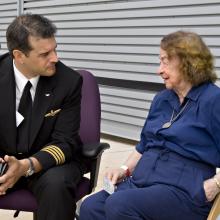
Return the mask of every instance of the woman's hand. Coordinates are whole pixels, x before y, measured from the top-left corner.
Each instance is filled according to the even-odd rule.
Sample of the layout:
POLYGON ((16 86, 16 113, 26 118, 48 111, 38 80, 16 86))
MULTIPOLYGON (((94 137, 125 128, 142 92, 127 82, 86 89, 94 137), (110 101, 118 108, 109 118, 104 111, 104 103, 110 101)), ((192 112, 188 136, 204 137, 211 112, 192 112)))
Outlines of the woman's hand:
POLYGON ((106 177, 115 185, 117 183, 122 182, 125 177, 126 177, 126 173, 125 170, 124 170, 121 168, 116 168, 114 169, 108 169, 105 174, 106 177))
MULTIPOLYGON (((126 171, 124 169, 120 168, 117 168, 113 169, 108 169, 105 174, 106 177, 115 185, 115 184, 123 181, 123 180, 126 176, 126 171)), ((129 168, 130 173, 132 173, 135 167, 142 155, 138 152, 136 150, 132 151, 127 160, 124 164, 125 165, 129 168)))
POLYGON ((206 197, 209 202, 213 201, 217 195, 220 191, 220 190, 215 181, 213 178, 211 178, 209 179, 204 181, 204 189, 206 197))

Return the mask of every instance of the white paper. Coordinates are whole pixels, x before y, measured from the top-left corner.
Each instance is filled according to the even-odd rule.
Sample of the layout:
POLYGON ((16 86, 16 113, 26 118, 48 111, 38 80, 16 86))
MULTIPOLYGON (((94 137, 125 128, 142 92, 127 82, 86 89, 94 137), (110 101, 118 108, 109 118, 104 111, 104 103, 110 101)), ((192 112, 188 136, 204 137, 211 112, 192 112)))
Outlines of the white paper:
POLYGON ((114 192, 116 188, 115 184, 114 186, 113 183, 106 177, 104 177, 103 182, 103 189, 110 194, 114 193, 114 192))
POLYGON ((24 118, 17 110, 16 112, 16 126, 18 127, 24 119, 24 118))

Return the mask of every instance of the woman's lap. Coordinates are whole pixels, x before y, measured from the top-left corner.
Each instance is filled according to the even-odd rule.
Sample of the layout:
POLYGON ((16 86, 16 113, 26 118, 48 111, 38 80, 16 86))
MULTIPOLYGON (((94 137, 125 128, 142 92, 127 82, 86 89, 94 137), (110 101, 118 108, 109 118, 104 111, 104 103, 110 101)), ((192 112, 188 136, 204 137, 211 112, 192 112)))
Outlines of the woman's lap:
POLYGON ((108 219, 113 220, 130 220, 142 219, 149 220, 186 220, 205 220, 211 205, 207 203, 205 198, 203 186, 203 176, 202 167, 196 168, 186 165, 186 159, 181 160, 181 156, 177 161, 174 154, 167 153, 161 156, 160 152, 145 152, 136 167, 132 177, 127 179, 118 185, 115 193, 109 196, 106 192, 102 191, 85 200, 86 201, 82 204, 81 215, 81 220, 91 219, 100 220, 108 219))
POLYGON ((206 218, 200 215, 193 212, 187 205, 184 201, 184 195, 179 193, 171 187, 164 185, 157 184, 149 187, 141 188, 126 189, 120 190, 110 195, 104 191, 99 192, 93 195, 86 199, 82 205, 80 215, 82 220, 87 219, 102 220, 106 219, 113 220, 141 219, 150 220, 186 220, 184 219, 193 220, 205 220, 206 218))

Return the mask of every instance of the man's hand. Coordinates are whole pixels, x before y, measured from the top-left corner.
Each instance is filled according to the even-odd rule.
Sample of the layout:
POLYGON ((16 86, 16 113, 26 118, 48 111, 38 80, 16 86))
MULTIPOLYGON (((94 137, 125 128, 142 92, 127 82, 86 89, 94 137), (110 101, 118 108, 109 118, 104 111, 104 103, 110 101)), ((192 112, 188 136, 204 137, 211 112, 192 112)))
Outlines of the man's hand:
POLYGON ((204 189, 206 197, 209 202, 215 199, 216 195, 218 194, 220 190, 216 184, 213 178, 211 178, 205 181, 204 182, 204 189))
POLYGON ((0 195, 4 195, 6 193, 7 189, 12 188, 16 182, 20 179, 21 176, 24 176, 29 167, 29 163, 27 159, 19 160, 14 157, 15 156, 10 156, 6 155, 4 158, 4 160, 7 164, 8 162, 8 169, 6 173, 0 177, 0 195))

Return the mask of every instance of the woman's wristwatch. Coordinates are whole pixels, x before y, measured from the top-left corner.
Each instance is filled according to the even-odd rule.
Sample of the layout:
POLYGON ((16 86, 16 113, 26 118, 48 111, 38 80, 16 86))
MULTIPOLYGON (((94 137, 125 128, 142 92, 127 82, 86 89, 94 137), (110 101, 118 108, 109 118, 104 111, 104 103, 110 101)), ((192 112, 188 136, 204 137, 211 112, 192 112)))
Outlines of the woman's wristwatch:
POLYGON ((124 170, 125 172, 125 176, 128 177, 131 175, 130 171, 128 167, 129 166, 124 165, 123 164, 120 168, 124 170))

